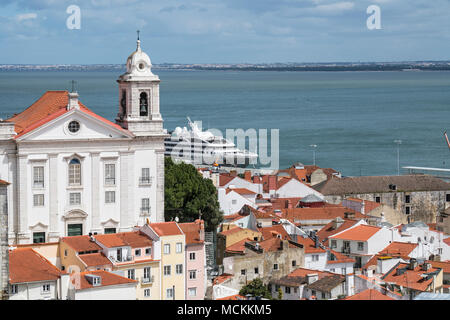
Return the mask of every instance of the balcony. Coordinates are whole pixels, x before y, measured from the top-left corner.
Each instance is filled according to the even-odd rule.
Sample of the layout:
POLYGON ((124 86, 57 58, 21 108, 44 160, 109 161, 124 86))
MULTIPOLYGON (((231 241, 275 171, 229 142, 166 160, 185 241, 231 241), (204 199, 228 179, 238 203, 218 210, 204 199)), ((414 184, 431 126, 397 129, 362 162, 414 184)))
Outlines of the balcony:
POLYGON ((141 277, 140 280, 141 284, 150 284, 154 282, 154 277, 153 275, 149 277, 141 277))
POLYGON ((152 184, 152 177, 140 177, 139 179, 139 183, 140 185, 151 186, 152 184))
POLYGON ((346 254, 350 254, 350 247, 343 247, 342 249, 342 253, 346 254))
POLYGON ((33 188, 44 188, 44 182, 42 181, 34 181, 33 186, 33 188))
POLYGON ((105 185, 109 186, 113 186, 117 183, 116 182, 115 178, 105 178, 105 185))

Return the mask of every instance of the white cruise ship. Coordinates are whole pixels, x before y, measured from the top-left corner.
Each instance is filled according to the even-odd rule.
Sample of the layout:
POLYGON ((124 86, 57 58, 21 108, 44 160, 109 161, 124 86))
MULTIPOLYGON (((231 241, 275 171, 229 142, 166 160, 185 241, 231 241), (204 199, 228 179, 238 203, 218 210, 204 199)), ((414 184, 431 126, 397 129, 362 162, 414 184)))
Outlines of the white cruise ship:
POLYGON ((220 165, 238 167, 246 167, 250 164, 256 164, 258 156, 258 154, 244 150, 238 149, 234 143, 219 136, 214 135, 208 131, 203 131, 187 117, 190 129, 178 127, 172 132, 170 137, 165 140, 165 155, 170 156, 175 160, 181 160, 184 162, 196 165, 220 165))

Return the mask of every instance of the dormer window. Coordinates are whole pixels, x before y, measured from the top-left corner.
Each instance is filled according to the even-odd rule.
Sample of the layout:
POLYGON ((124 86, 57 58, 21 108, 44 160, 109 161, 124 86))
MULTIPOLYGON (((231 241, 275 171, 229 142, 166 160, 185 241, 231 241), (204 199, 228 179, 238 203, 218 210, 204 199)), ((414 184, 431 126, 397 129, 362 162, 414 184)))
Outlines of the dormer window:
POLYGON ((75 158, 73 158, 69 163, 69 168, 68 172, 69 178, 69 185, 73 186, 80 185, 81 185, 81 163, 79 159, 75 158))
POLYGON ((141 92, 140 97, 140 116, 148 116, 148 97, 146 92, 141 92))

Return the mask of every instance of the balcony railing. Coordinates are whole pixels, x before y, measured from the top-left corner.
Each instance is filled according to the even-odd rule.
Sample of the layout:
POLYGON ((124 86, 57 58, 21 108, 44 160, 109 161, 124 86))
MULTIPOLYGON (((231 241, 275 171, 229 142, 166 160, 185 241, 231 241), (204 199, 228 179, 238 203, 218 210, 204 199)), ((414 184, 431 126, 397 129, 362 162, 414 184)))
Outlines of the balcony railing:
POLYGON ((34 181, 33 186, 35 188, 44 188, 44 182, 42 181, 34 181))
POLYGON ((342 249, 342 253, 349 254, 350 254, 350 247, 343 247, 342 249))
POLYGON ((105 178, 105 184, 108 185, 115 185, 115 178, 105 178))
POLYGON ((154 281, 154 275, 153 275, 149 277, 141 277, 140 279, 141 283, 146 284, 153 283, 154 281))
POLYGON ((139 184, 142 185, 151 185, 152 183, 152 177, 140 177, 139 180, 139 184))

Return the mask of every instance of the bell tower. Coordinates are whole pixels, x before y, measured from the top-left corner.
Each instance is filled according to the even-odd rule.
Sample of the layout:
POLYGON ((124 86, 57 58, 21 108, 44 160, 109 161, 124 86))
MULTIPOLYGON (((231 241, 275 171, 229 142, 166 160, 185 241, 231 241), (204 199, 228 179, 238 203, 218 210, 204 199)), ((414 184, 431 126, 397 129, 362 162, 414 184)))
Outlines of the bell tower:
POLYGON ((163 133, 163 120, 160 113, 159 88, 160 78, 151 72, 152 63, 148 55, 142 51, 138 32, 137 45, 137 49, 128 57, 126 65, 126 72, 119 77, 117 81, 119 84, 119 112, 116 119, 117 124, 130 131, 137 136, 146 136, 163 133))

